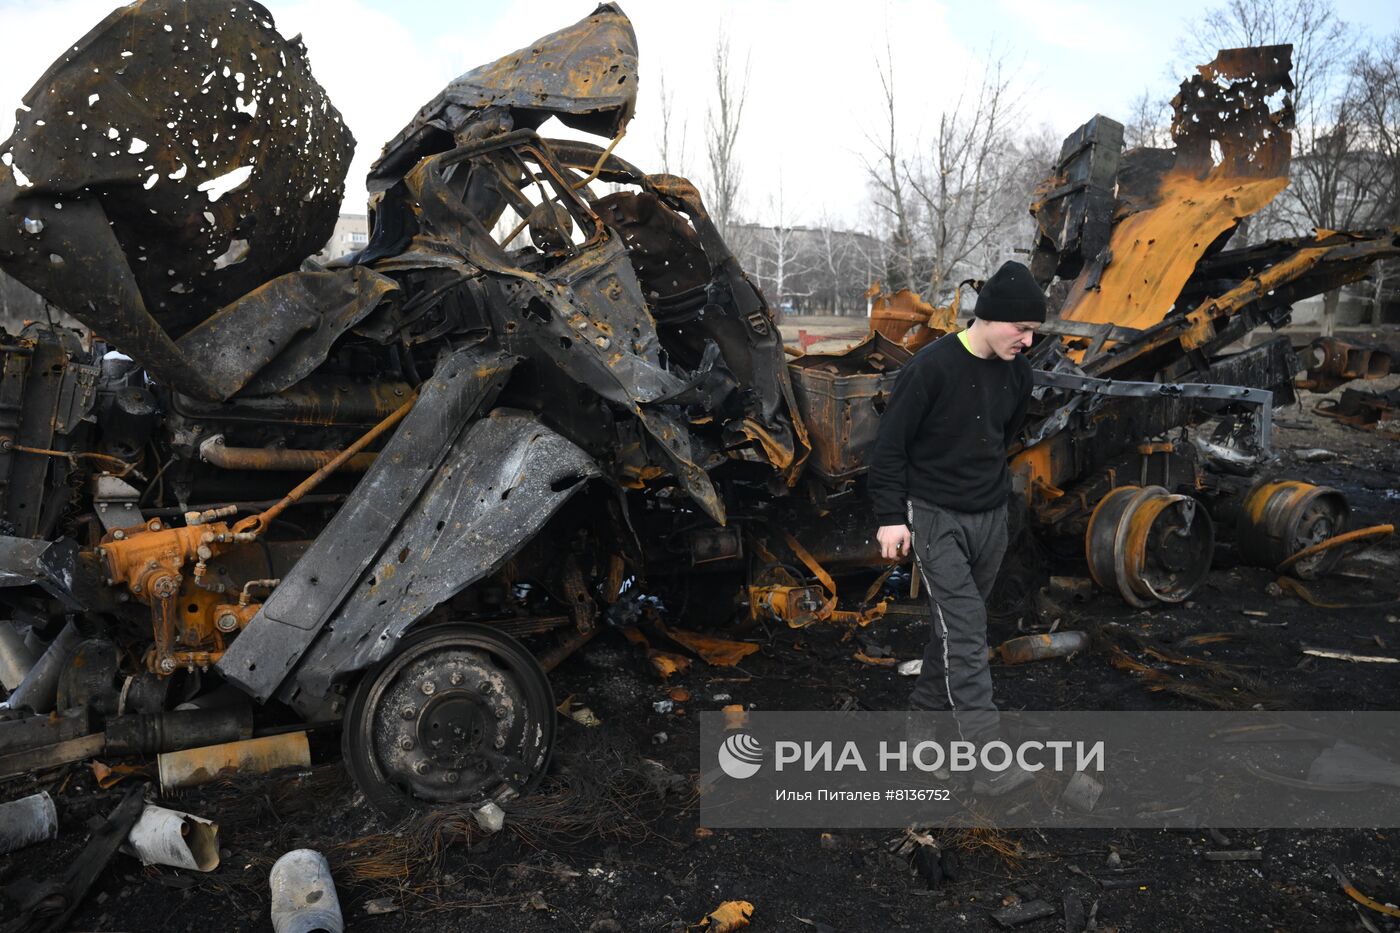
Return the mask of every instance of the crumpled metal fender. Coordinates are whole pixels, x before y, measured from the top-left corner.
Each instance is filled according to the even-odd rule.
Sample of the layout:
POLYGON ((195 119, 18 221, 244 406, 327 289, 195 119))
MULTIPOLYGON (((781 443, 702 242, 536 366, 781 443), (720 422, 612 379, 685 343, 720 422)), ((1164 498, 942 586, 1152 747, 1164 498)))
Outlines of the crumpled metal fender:
POLYGON ((601 471, 593 459, 567 438, 545 426, 533 412, 496 409, 463 432, 409 514, 359 580, 310 655, 278 696, 287 703, 315 708, 336 682, 371 665, 390 653, 405 632, 443 602, 498 570, 536 535, 564 504, 601 471))
POLYGON ((511 335, 505 340, 512 350, 532 359, 549 358, 573 380, 611 402, 629 409, 656 443, 655 451, 685 490, 718 525, 725 522, 724 504, 700 461, 703 456, 680 418, 651 406, 687 388, 687 382, 664 366, 661 344, 624 244, 597 220, 594 244, 543 276, 518 267, 498 245, 449 184, 449 168, 456 162, 492 148, 543 146, 532 132, 520 131, 489 142, 424 159, 405 177, 403 191, 417 206, 416 222, 423 232, 464 252, 465 263, 491 277, 503 295, 491 308, 496 334, 511 335))
POLYGON ((224 677, 262 702, 275 693, 382 552, 402 522, 413 512, 470 422, 493 402, 517 361, 496 349, 468 348, 443 357, 432 377, 421 387, 419 399, 345 503, 216 665, 224 677))
POLYGON ((637 40, 629 19, 614 3, 603 3, 578 23, 541 37, 527 46, 460 76, 424 107, 396 137, 385 144, 366 181, 370 192, 385 191, 426 155, 453 147, 453 139, 478 129, 485 137, 512 127, 536 128, 552 116, 574 129, 611 138, 626 126, 635 111, 638 82, 637 40), (497 123, 504 116, 508 125, 497 123))

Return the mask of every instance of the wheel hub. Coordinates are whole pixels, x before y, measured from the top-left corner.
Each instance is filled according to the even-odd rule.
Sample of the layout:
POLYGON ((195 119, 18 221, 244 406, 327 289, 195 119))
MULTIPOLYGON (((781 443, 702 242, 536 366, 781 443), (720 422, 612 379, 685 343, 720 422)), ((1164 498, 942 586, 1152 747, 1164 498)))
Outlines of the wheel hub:
POLYGON ((546 678, 527 651, 507 636, 481 626, 435 626, 405 640, 396 654, 361 682, 347 714, 345 737, 346 760, 362 789, 381 807, 395 810, 400 804, 467 802, 488 797, 503 785, 521 788, 542 773, 552 741, 554 709, 546 678))

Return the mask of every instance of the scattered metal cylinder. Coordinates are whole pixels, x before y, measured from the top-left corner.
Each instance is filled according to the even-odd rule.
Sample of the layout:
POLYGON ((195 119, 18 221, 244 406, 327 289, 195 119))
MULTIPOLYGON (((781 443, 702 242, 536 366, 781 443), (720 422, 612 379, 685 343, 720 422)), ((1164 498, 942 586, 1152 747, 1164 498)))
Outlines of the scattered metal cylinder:
POLYGON ((1177 603, 1186 599, 1202 583, 1210 568, 1214 547, 1214 526, 1205 509, 1191 496, 1170 493, 1160 486, 1120 486, 1110 491, 1095 507, 1085 534, 1086 558, 1094 581, 1103 589, 1118 592, 1127 603, 1141 609, 1158 602, 1177 603))
POLYGON ((223 771, 263 773, 286 767, 310 767, 309 745, 306 732, 296 732, 160 754, 157 760, 160 784, 163 790, 195 786, 216 780, 223 771))
MULTIPOLYGON (((1298 481, 1285 480, 1259 483, 1248 492, 1239 511, 1237 534, 1241 558, 1247 563, 1272 569, 1277 567, 1293 554, 1343 532, 1350 509, 1345 497, 1339 490, 1298 481)), ((1341 550, 1326 550, 1293 564, 1288 571, 1301 579, 1312 579, 1329 571, 1341 557, 1341 550)))
POLYGON ((11 694, 7 702, 11 709, 27 708, 37 713, 51 712, 55 708, 58 680, 69 655, 81 641, 78 631, 71 622, 66 624, 18 686, 11 694))
POLYGON ((1088 648, 1090 640, 1086 632, 1074 631, 1062 631, 1049 634, 1028 635, 1011 639, 998 646, 998 653, 1004 662, 1011 664, 1027 663, 1033 661, 1068 656, 1088 648))
POLYGON ((106 730, 105 747, 108 754, 119 755, 155 754, 236 741, 251 737, 253 729, 252 709, 245 703, 240 707, 181 710, 152 714, 137 714, 118 717, 108 722, 106 730))
POLYGON ((34 844, 56 838, 58 829, 56 808, 48 792, 42 792, 0 805, 0 856, 34 844))
POLYGON ((85 706, 48 714, 24 715, 0 721, 0 756, 68 741, 89 734, 90 722, 90 712, 85 706))
POLYGON ((218 825, 208 819, 148 804, 128 835, 126 848, 146 865, 162 865, 207 873, 216 868, 220 861, 219 850, 218 825))
POLYGON ((299 849, 287 853, 277 860, 270 873, 271 900, 271 918, 275 933, 342 933, 344 926, 338 898, 328 863, 322 853, 309 849, 299 849))
POLYGON ((8 620, 0 620, 0 685, 7 690, 15 690, 32 668, 36 660, 36 655, 26 644, 24 639, 13 622, 8 620))

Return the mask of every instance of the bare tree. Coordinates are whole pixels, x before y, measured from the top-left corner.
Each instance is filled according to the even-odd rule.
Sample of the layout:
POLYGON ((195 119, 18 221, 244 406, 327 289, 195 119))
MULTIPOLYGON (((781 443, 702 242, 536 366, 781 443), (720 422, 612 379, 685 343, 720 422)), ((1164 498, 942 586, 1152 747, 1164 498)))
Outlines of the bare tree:
POLYGON ((1374 174, 1372 192, 1376 209, 1374 222, 1390 225, 1400 224, 1400 32, 1396 32, 1377 47, 1363 50, 1354 62, 1347 97, 1355 150, 1362 153, 1374 174))
MULTIPOLYGON (((1371 222, 1377 225, 1400 225, 1400 31, 1373 47, 1362 50, 1354 62, 1347 94, 1356 158, 1370 179, 1373 208, 1371 222)), ((1386 283, 1400 273, 1400 262, 1377 262, 1372 274, 1372 324, 1379 324, 1386 283)))
POLYGON ((1171 145, 1170 126, 1170 104, 1168 100, 1154 96, 1145 88, 1140 96, 1133 101, 1131 116, 1124 127, 1124 148, 1166 148, 1171 145))
POLYGON ((1023 164, 1011 131, 1018 116, 1002 56, 992 57, 972 98, 962 93, 951 111, 940 114, 931 150, 906 170, 906 176, 919 204, 921 219, 920 240, 929 253, 925 295, 935 305, 955 281, 956 274, 1025 213, 1025 200, 1016 203, 1004 195, 1023 164))
POLYGON ((661 70, 659 81, 660 113, 661 122, 658 145, 662 173, 667 174, 685 175, 688 120, 682 115, 678 131, 674 124, 676 113, 674 106, 674 94, 672 89, 668 88, 665 70, 661 70))
POLYGON ((756 261, 753 270, 767 293, 781 309, 786 310, 796 304, 795 300, 810 296, 814 290, 811 280, 816 264, 811 250, 807 247, 811 238, 807 229, 793 225, 785 200, 781 171, 775 196, 769 199, 769 225, 759 228, 754 256, 756 261))
POLYGON ((838 315, 845 313, 850 308, 843 308, 843 300, 852 276, 851 261, 853 249, 852 237, 838 230, 836 223, 824 206, 814 231, 817 243, 817 255, 814 259, 818 285, 817 292, 831 313, 838 315))
POLYGON ((913 206, 901 146, 903 141, 897 123, 897 103, 893 56, 887 36, 883 59, 877 58, 876 64, 882 87, 883 121, 878 137, 866 137, 876 154, 875 158, 864 160, 879 224, 888 234, 882 238, 889 246, 886 265, 889 286, 893 291, 904 287, 917 288, 918 282, 915 267, 914 227, 913 206))
POLYGON ((742 74, 735 73, 731 59, 731 49, 727 32, 722 27, 717 38, 712 60, 715 74, 715 97, 707 114, 706 137, 709 188, 708 199, 710 212, 721 232, 727 237, 732 236, 737 219, 742 171, 736 148, 741 127, 749 74, 747 59, 742 74))

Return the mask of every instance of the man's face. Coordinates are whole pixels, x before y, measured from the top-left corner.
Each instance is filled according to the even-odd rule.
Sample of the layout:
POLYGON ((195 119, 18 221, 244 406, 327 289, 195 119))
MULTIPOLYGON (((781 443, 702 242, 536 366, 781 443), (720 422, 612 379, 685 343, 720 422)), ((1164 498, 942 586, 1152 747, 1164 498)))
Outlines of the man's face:
POLYGON ((986 328, 985 335, 987 342, 999 359, 1010 360, 1029 347, 1040 324, 1036 322, 1018 322, 984 321, 986 328))

